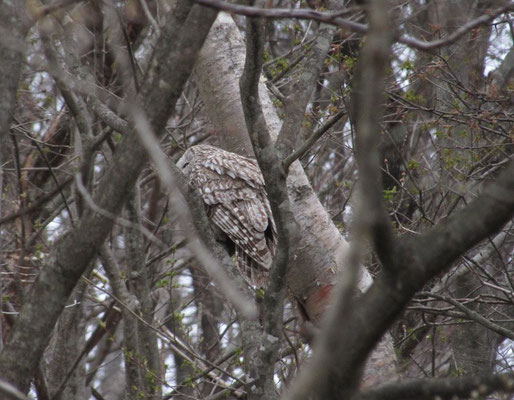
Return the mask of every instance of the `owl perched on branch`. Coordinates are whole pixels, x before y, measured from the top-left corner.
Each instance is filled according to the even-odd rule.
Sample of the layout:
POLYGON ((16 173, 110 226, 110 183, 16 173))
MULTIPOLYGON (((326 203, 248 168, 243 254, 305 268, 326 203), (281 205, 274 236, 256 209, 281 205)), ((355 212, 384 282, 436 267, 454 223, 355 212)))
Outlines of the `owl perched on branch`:
POLYGON ((176 165, 182 170, 191 186, 199 190, 206 205, 209 218, 214 228, 218 240, 224 243, 230 254, 235 256, 236 264, 243 277, 250 285, 259 286, 265 286, 275 251, 277 234, 270 206, 264 186, 264 180, 260 170, 255 160, 208 145, 197 145, 188 149, 176 165))

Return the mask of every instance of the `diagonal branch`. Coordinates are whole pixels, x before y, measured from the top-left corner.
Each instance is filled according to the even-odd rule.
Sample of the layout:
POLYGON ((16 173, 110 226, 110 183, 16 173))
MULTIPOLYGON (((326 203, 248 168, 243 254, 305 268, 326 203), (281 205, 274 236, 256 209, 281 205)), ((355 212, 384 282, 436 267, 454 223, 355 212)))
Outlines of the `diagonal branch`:
MULTIPOLYGON (((186 239, 191 250, 207 273, 216 283, 219 289, 234 306, 239 313, 244 317, 250 319, 256 319, 257 315, 257 311, 255 305, 245 294, 240 292, 234 284, 216 257, 212 255, 199 236, 192 223, 193 219, 186 201, 182 193, 187 192, 187 185, 183 185, 182 190, 179 190, 178 185, 171 171, 166 156, 160 147, 158 142, 147 120, 141 111, 134 107, 132 111, 135 124, 135 130, 142 144, 156 167, 158 175, 166 188, 168 192, 169 200, 169 204, 173 207, 181 225, 186 230, 186 239)), ((227 264, 231 264, 225 254, 224 260, 228 261, 227 264)), ((208 225, 206 220, 204 225, 208 225)), ((207 216, 203 213, 203 217, 207 216)))
POLYGON ((446 302, 452 305, 459 310, 471 320, 476 322, 490 330, 497 333, 502 336, 514 340, 514 331, 505 328, 486 318, 479 313, 467 307, 463 304, 452 298, 435 294, 436 293, 429 293, 425 292, 419 294, 446 302))
POLYGON ((319 139, 347 113, 347 112, 344 108, 330 118, 326 123, 314 132, 307 139, 304 143, 291 154, 283 160, 283 168, 287 171, 292 163, 306 154, 319 139))
POLYGON ((30 203, 27 207, 0 218, 0 225, 7 223, 16 219, 20 217, 28 214, 42 206, 53 199, 57 194, 59 194, 69 186, 73 181, 74 177, 70 176, 65 178, 61 184, 53 189, 49 192, 41 196, 30 203))
POLYGON ((0 382, 0 392, 7 397, 8 400, 30 400, 24 394, 19 391, 12 385, 2 380, 0 382))
MULTIPOLYGON (((457 257, 485 238, 501 229, 514 215, 514 159, 507 166, 499 175, 495 181, 485 186, 481 194, 458 214, 452 215, 424 234, 410 239, 414 249, 419 258, 420 262, 418 271, 428 279, 439 273, 441 269, 453 262, 457 257)), ((418 269, 414 265, 412 269, 418 269)))
MULTIPOLYGON (((415 293, 423 287, 429 279, 445 270, 457 257, 498 230, 514 216, 514 163, 511 163, 489 187, 462 211, 449 218, 421 237, 407 238, 398 243, 398 256, 393 274, 380 274, 370 289, 355 303, 351 315, 344 320, 344 324, 334 331, 330 341, 326 344, 330 349, 330 358, 321 360, 320 364, 315 364, 310 375, 312 391, 320 398, 331 398, 328 393, 342 391, 345 395, 337 398, 345 398, 349 387, 347 383, 350 379, 355 379, 355 371, 364 361, 381 336, 399 315, 415 293), (320 369, 329 370, 329 374, 338 378, 333 380, 332 390, 327 392, 314 391, 318 385, 323 389, 327 384, 322 381, 323 376, 316 375, 320 369)), ((308 398, 309 392, 302 390, 287 397, 294 400, 308 398)))

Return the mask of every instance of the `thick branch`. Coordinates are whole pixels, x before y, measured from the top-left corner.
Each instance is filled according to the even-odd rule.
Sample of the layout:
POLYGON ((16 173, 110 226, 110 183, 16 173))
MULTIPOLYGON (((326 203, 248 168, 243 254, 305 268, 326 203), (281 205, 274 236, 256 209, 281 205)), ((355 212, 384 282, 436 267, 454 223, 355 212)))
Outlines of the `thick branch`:
POLYGON ((247 44, 246 61, 240 83, 242 105, 247 127, 257 159, 262 170, 277 230, 278 243, 270 274, 269 283, 264 298, 264 311, 263 322, 265 335, 260 336, 259 343, 245 346, 245 357, 250 376, 257 381, 248 385, 250 398, 276 399, 276 392, 274 382, 274 367, 279 354, 283 309, 285 295, 287 267, 292 245, 292 239, 296 228, 291 211, 286 186, 286 174, 281 165, 282 156, 271 140, 259 99, 259 80, 261 75, 264 58, 264 28, 262 20, 247 18, 247 44))
POLYGON ((25 47, 25 36, 28 30, 28 21, 26 13, 26 5, 24 0, 10 3, 11 5, 3 2, 0 11, 0 17, 2 21, 0 47, 0 52, 2 55, 0 62, 0 71, 2 78, 0 81, 0 91, 1 95, 0 104, 0 134, 5 135, 8 133, 11 116, 15 103, 16 93, 20 76, 22 69, 21 67, 24 55, 25 47))
POLYGON ((114 296, 122 303, 121 312, 123 319, 123 340, 125 363, 126 391, 126 400, 132 400, 137 398, 138 392, 143 386, 141 374, 138 367, 138 362, 133 358, 138 356, 138 325, 137 320, 133 314, 140 311, 138 302, 134 295, 130 294, 121 278, 121 272, 114 256, 108 246, 104 244, 100 250, 100 255, 104 269, 109 280, 114 296))
MULTIPOLYGON (((323 359, 316 357, 308 373, 303 375, 309 383, 294 391, 290 398, 298 399, 309 398, 345 398, 350 397, 358 382, 360 367, 380 337, 401 311, 410 298, 431 276, 442 271, 454 259, 482 239, 498 229, 510 219, 514 211, 514 175, 512 167, 505 171, 495 184, 458 216, 436 228, 425 237, 412 242, 404 241, 395 253, 399 257, 385 259, 391 264, 398 277, 383 273, 369 291, 361 297, 350 317, 345 319, 344 324, 331 324, 331 330, 325 334, 323 346, 330 350, 323 359), (320 375, 319 370, 328 371, 328 376, 320 375)), ((370 36, 363 51, 363 61, 367 59, 369 63, 380 62, 381 58, 369 57, 382 49, 373 48, 379 43, 384 44, 380 36, 384 34, 382 30, 377 30, 375 35, 370 36)), ((369 169, 378 160, 368 159, 361 162, 369 169)), ((368 132, 372 132, 373 122, 368 122, 368 132)), ((374 189, 370 187, 368 191, 379 199, 374 189)), ((369 142, 369 138, 364 138, 362 145, 369 142)), ((377 81, 366 76, 376 86, 377 81)), ((375 182, 370 179, 366 184, 370 185, 375 182)), ((368 177, 375 176, 372 169, 368 177)), ((368 114, 368 118, 372 121, 373 116, 368 114)), ((336 307, 343 309, 340 303, 336 307)), ((377 78, 376 72, 372 77, 377 78)))
POLYGON ((264 58, 264 28, 261 20, 253 18, 248 18, 247 21, 246 61, 240 83, 243 110, 248 130, 258 161, 263 150, 272 144, 271 138, 266 125, 261 105, 259 99, 259 84, 264 58))
MULTIPOLYGON (((327 392, 313 392, 321 398, 332 398, 328 395, 341 390, 346 395, 350 383, 354 383, 356 368, 362 364, 381 336, 391 325, 412 297, 430 278, 444 270, 461 254, 467 251, 479 241, 497 231, 514 216, 514 162, 500 176, 497 181, 490 186, 488 191, 483 193, 465 209, 420 238, 407 239, 399 243, 396 272, 398 276, 386 273, 381 274, 369 290, 356 302, 351 316, 345 319, 344 324, 333 331, 326 345, 330 348, 330 357, 321 361, 312 368, 309 377, 313 390, 318 384, 327 392), (328 376, 335 376, 331 390, 327 389, 322 375, 317 375, 322 366, 330 371, 328 376)), ((288 398, 303 399, 307 396, 303 391, 288 398)))
MULTIPOLYGON (((25 1, 21 1, 7 3, 3 1, 0 10, 0 19, 2 23, 0 30, 1 37, 0 42, 0 78, 0 189, 3 193, 3 182, 4 168, 8 165, 10 157, 9 150, 8 138, 12 114, 16 103, 16 95, 21 72, 23 59, 25 52, 25 39, 28 29, 28 24, 25 1)), ((2 209, 2 205, 3 199, 0 199, 0 212, 2 209)))
MULTIPOLYGON (((359 211, 358 216, 370 218, 365 221, 359 221, 359 225, 369 225, 375 245, 381 237, 391 242, 392 233, 382 200, 377 142, 377 138, 380 127, 381 106, 383 96, 385 71, 389 60, 389 52, 392 36, 385 2, 375 1, 371 3, 369 16, 371 29, 359 60, 360 70, 357 86, 356 104, 357 136, 357 153, 360 179, 365 212, 359 211)), ((364 351, 355 347, 345 346, 351 338, 359 337, 359 348, 364 342, 360 336, 368 330, 362 325, 362 321, 373 321, 361 319, 354 307, 363 304, 360 300, 349 303, 345 291, 341 289, 334 308, 330 313, 324 329, 319 338, 318 347, 314 347, 315 354, 312 364, 301 376, 302 381, 292 392, 288 399, 331 399, 350 398, 358 386, 367 356, 379 339, 384 331, 376 332, 367 344, 370 346, 364 351), (358 327, 347 323, 357 317, 360 323, 358 327)), ((353 265, 357 260, 352 258, 348 262, 353 265)))
MULTIPOLYGON (((151 277, 147 268, 141 268, 145 261, 145 244, 140 231, 125 228, 124 235, 127 258, 126 262, 128 275, 130 292, 136 297, 140 315, 148 324, 136 324, 137 330, 130 332, 125 325, 124 341, 127 333, 136 337, 137 352, 134 356, 141 377, 138 395, 133 398, 141 398, 141 392, 147 397, 157 400, 161 399, 162 391, 160 385, 161 375, 160 358, 156 334, 152 326, 154 322, 153 312, 154 308, 151 293, 151 277), (149 376, 154 377, 156 380, 148 379, 149 376)), ((124 211, 128 220, 137 225, 142 226, 141 215, 140 194, 136 188, 126 203, 124 211)), ((127 378, 126 387, 132 384, 127 378)), ((127 353, 125 359, 131 357, 127 353)))
POLYGON ((356 130, 356 156, 359 176, 360 194, 359 204, 366 212, 359 213, 363 219, 360 223, 372 240, 375 249, 384 267, 389 268, 393 267, 394 250, 394 242, 392 229, 383 199, 379 149, 381 125, 381 119, 383 112, 386 68, 389 66, 392 40, 392 29, 387 13, 387 7, 383 6, 377 11, 382 2, 376 2, 369 15, 371 30, 369 34, 359 62, 357 81, 355 86, 353 99, 356 130))
POLYGON ((8 400, 28 400, 28 397, 27 397, 13 386, 7 382, 3 381, 0 381, 0 393, 7 397, 8 400))

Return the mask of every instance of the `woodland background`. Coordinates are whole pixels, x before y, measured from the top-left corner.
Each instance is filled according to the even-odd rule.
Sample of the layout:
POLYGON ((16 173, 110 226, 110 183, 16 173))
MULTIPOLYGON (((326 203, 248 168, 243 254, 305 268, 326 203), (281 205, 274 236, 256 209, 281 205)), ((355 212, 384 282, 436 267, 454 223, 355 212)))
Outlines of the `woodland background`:
POLYGON ((46 1, 1 1, 0 6, 0 264, 1 281, 0 397, 12 399, 278 399, 330 399, 511 398, 514 389, 513 355, 514 325, 514 162, 514 42, 513 2, 500 0, 350 0, 302 1, 276 0, 254 5, 207 0, 46 1), (278 228, 279 244, 268 290, 255 294, 238 276, 231 259, 214 240, 201 202, 174 166, 185 148, 204 141, 244 155, 258 157, 278 228))

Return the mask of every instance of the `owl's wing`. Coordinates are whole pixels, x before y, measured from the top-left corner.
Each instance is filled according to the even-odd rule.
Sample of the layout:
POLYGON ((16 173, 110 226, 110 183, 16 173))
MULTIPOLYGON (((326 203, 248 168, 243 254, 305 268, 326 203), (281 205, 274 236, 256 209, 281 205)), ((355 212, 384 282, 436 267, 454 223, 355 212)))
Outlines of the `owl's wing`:
POLYGON ((205 203, 209 209, 209 216, 212 222, 225 233, 235 246, 235 253, 237 265, 245 278, 256 284, 255 277, 259 275, 265 277, 265 272, 270 268, 276 245, 276 231, 269 204, 264 187, 264 180, 256 161, 248 158, 207 145, 198 145, 189 149, 183 157, 182 168, 189 176, 190 184, 199 190, 205 203))
POLYGON ((221 176, 228 176, 235 180, 241 179, 248 185, 252 187, 264 187, 264 180, 262 174, 256 161, 246 157, 241 156, 237 154, 224 151, 217 151, 209 154, 203 165, 221 176))
POLYGON ((263 206, 255 199, 252 201, 241 201, 232 203, 233 207, 229 207, 225 204, 217 204, 211 207, 210 213, 212 222, 218 226, 233 242, 261 266, 266 269, 270 268, 272 260, 272 255, 266 241, 265 232, 268 226, 269 222, 267 215, 263 214, 263 210, 258 210, 263 206))

